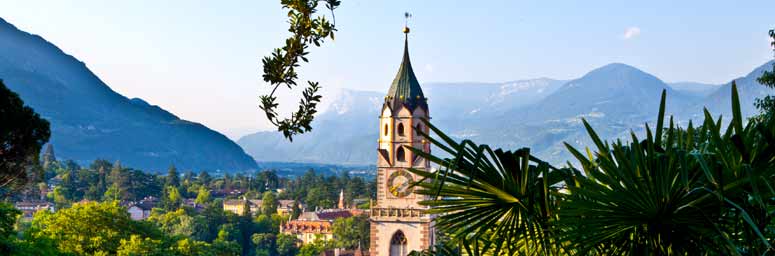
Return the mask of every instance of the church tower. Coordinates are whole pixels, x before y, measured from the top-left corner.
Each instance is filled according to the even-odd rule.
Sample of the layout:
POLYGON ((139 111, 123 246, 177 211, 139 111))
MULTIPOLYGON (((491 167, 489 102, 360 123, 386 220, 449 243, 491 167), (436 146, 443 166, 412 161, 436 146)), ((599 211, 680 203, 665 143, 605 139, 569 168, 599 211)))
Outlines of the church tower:
POLYGON ((430 152, 430 144, 417 131, 427 134, 428 129, 421 119, 430 119, 427 100, 412 69, 408 52, 408 41, 409 27, 404 27, 405 42, 402 62, 385 98, 379 121, 379 136, 377 152, 377 202, 371 207, 370 256, 403 256, 414 250, 418 251, 431 247, 435 242, 435 234, 433 216, 422 212, 427 208, 417 203, 427 198, 413 192, 409 185, 419 179, 406 169, 430 169, 430 163, 407 149, 411 147, 430 152))

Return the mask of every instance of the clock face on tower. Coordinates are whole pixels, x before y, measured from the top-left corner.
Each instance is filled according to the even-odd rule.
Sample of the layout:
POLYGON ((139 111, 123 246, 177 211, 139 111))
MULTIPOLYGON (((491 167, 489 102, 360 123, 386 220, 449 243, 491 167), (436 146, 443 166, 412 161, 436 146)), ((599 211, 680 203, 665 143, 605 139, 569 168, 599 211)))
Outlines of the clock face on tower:
POLYGON ((387 184, 387 188, 390 193, 395 197, 402 198, 407 196, 412 193, 411 183, 414 181, 411 174, 404 170, 400 170, 394 172, 389 176, 387 184))

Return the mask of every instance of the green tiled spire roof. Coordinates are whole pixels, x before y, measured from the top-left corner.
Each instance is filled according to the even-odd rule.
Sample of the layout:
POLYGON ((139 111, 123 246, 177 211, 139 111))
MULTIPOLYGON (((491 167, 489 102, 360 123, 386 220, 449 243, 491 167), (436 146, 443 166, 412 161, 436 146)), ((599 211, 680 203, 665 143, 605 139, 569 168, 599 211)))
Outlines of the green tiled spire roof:
POLYGON ((389 105, 393 110, 397 110, 402 104, 406 105, 411 112, 417 107, 421 107, 427 111, 427 101, 423 93, 419 83, 414 73, 412 68, 408 51, 408 28, 405 28, 404 31, 406 35, 404 48, 403 59, 398 71, 385 98, 385 103, 389 105))

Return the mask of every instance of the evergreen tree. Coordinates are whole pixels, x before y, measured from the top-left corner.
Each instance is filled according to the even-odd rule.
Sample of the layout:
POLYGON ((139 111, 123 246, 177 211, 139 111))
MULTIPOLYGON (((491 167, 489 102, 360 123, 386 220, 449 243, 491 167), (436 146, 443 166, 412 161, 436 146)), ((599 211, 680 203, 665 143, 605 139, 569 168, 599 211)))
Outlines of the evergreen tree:
POLYGON ((31 108, 24 105, 24 103, 18 95, 7 88, 0 79, 0 145, 2 145, 2 149, 0 149, 0 189, 12 183, 21 185, 25 183, 34 169, 32 167, 39 163, 38 159, 42 145, 48 141, 50 136, 49 122, 42 118, 31 108))
POLYGON ((198 182, 204 186, 209 186, 212 179, 208 172, 204 171, 201 171, 198 176, 197 178, 198 182))
POLYGON ((190 186, 194 180, 194 173, 191 171, 186 171, 184 174, 182 182, 183 183, 182 185, 190 186))
POLYGON ((165 186, 170 186, 179 187, 180 185, 180 178, 176 168, 174 165, 171 165, 169 169, 168 168, 168 173, 166 177, 165 186))
POLYGON ((59 203, 62 203, 63 205, 67 204, 72 201, 78 197, 77 192, 78 184, 76 183, 76 179, 75 170, 66 169, 62 175, 62 181, 60 185, 54 190, 58 195, 54 198, 59 200, 59 203))
POLYGON ((96 184, 97 190, 103 193, 106 191, 108 186, 107 181, 107 175, 106 168, 102 166, 101 165, 97 171, 98 181, 99 182, 96 184))
POLYGON ((195 201, 196 204, 200 204, 203 205, 209 202, 210 200, 210 190, 203 186, 200 186, 195 201))
POLYGON ((118 188, 119 194, 119 200, 130 200, 133 196, 130 190, 131 182, 129 175, 129 171, 122 167, 120 161, 115 161, 108 176, 110 183, 118 188))
POLYGON ((295 200, 292 207, 291 215, 291 219, 296 219, 301 215, 302 211, 301 207, 299 203, 299 200, 295 200))
POLYGON ((277 206, 278 202, 274 193, 269 191, 267 191, 263 193, 261 209, 264 215, 270 216, 277 213, 277 206))
POLYGON ((233 188, 233 183, 232 178, 230 174, 226 173, 223 177, 223 188, 228 190, 233 188))
POLYGON ((238 216, 238 225, 239 235, 237 241, 240 245, 242 249, 242 255, 249 255, 251 252, 252 245, 251 247, 252 240, 251 237, 254 232, 254 224, 251 218, 249 207, 245 207, 242 215, 238 216))
POLYGON ((160 203, 162 208, 169 211, 174 210, 179 208, 183 201, 182 197, 177 187, 171 186, 166 186, 163 192, 162 198, 160 203))
POLYGON ((109 182, 112 183, 116 183, 120 184, 123 183, 123 179, 124 175, 122 173, 123 169, 121 166, 120 161, 115 161, 111 168, 111 170, 108 176, 109 182))
POLYGON ((103 201, 111 201, 118 200, 121 198, 120 193, 121 195, 120 190, 116 184, 114 183, 106 190, 103 197, 103 201))

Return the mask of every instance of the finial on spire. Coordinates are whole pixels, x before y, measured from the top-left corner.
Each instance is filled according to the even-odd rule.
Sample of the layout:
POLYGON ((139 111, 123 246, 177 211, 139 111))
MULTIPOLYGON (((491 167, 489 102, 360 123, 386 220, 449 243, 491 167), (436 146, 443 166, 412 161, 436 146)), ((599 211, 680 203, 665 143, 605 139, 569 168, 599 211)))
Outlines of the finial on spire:
POLYGON ((411 31, 410 30, 408 27, 408 21, 412 16, 413 15, 405 11, 404 15, 405 19, 405 25, 403 29, 403 33, 407 34, 411 31))

